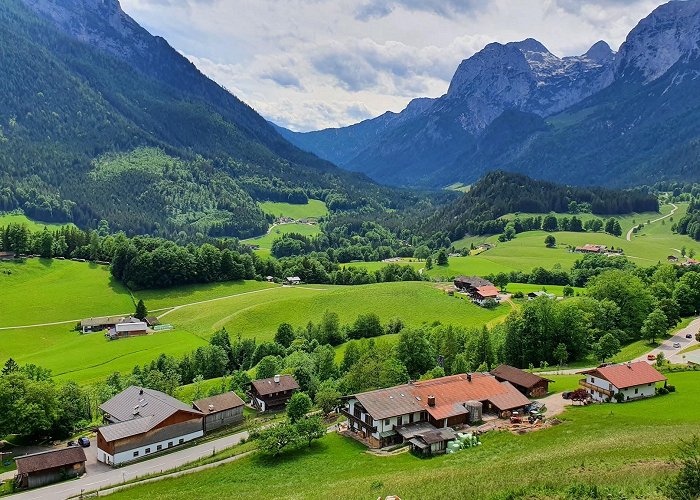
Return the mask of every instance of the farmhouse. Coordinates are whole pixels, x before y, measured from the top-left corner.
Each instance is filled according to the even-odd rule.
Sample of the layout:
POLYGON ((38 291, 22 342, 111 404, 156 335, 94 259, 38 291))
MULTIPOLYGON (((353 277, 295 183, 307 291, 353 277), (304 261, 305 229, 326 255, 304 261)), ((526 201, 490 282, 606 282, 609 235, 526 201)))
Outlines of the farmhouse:
POLYGON ((236 393, 231 391, 226 393, 194 401, 192 405, 194 409, 204 414, 204 432, 206 433, 226 425, 230 425, 239 423, 243 421, 243 412, 244 402, 236 393))
POLYGON ((495 286, 491 285, 487 285, 485 286, 481 286, 475 289, 471 295, 472 297, 472 301, 477 304, 483 306, 489 300, 499 300, 499 294, 498 290, 495 286))
POLYGON ((667 258, 667 261, 675 263, 679 261, 679 259, 677 256, 673 255, 669 255, 667 258))
POLYGON ((82 333, 90 333, 100 331, 111 328, 113 328, 119 323, 127 319, 123 316, 108 316, 104 317, 94 317, 81 320, 80 325, 82 333))
POLYGON ((250 394, 252 404, 261 412, 283 409, 286 405, 291 397, 299 388, 297 381, 291 375, 276 375, 270 378, 252 381, 250 385, 250 394))
POLYGON ((512 411, 521 409, 531 402, 508 382, 500 382, 490 374, 475 373, 455 375, 411 383, 384 389, 348 396, 341 413, 348 418, 350 430, 355 432, 373 448, 379 448, 411 440, 418 435, 450 427, 460 426, 482 420, 482 412, 503 417, 510 416, 512 411))
POLYGON ((287 277, 286 280, 288 285, 297 285, 301 284, 302 281, 300 277, 287 277))
POLYGON ((695 266, 699 264, 700 264, 700 261, 690 258, 688 258, 683 264, 683 266, 689 267, 691 266, 695 266))
POLYGON ((15 483, 18 488, 35 488, 84 474, 86 457, 83 447, 68 447, 60 449, 53 450, 16 457, 17 474, 15 478, 15 483))
POLYGON ((607 246, 603 245, 593 244, 586 244, 575 248, 575 252, 579 253, 583 253, 602 254, 607 252, 607 246))
POLYGON ((500 382, 508 382, 526 396, 535 398, 545 396, 548 392, 548 384, 553 381, 508 365, 502 364, 489 372, 500 382))
POLYGON ((656 392, 656 383, 668 380, 652 366, 645 361, 639 361, 613 365, 603 366, 590 370, 579 372, 580 374, 587 375, 585 379, 580 380, 579 384, 587 390, 594 401, 604 402, 620 400, 625 401, 654 396, 656 392))
POLYGON ((97 432, 97 457, 98 461, 114 466, 193 440, 203 435, 203 414, 172 397, 155 390, 131 386, 100 406, 104 420, 108 425, 99 428, 97 432))
POLYGON ((116 324, 114 328, 110 328, 107 335, 111 340, 122 338, 147 335, 148 333, 148 326, 146 322, 138 321, 133 322, 125 322, 116 324))
POLYGON ((458 276, 453 282, 455 287, 460 291, 471 294, 475 292, 477 288, 481 287, 494 286, 491 282, 482 278, 474 276, 470 277, 464 276, 458 276))

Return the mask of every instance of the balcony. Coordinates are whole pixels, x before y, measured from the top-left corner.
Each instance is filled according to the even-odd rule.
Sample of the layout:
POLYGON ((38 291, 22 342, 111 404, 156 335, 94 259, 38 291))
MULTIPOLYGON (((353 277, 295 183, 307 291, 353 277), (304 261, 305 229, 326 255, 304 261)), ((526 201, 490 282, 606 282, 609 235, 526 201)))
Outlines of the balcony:
POLYGON ((377 432, 377 427, 369 424, 364 421, 353 414, 349 413, 345 408, 341 408, 340 413, 347 418, 352 421, 357 425, 361 426, 367 431, 371 433, 377 432))
POLYGON ((594 391, 612 398, 615 394, 610 390, 608 390, 595 385, 588 382, 584 379, 579 381, 579 385, 591 391, 594 391))

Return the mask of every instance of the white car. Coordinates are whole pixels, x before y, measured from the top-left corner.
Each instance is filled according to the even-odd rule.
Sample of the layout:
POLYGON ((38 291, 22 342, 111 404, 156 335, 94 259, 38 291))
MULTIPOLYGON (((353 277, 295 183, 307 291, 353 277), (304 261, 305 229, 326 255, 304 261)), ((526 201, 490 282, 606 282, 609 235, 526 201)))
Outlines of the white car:
POLYGON ((674 348, 680 348, 681 346, 682 345, 678 342, 674 342, 673 345, 674 348))

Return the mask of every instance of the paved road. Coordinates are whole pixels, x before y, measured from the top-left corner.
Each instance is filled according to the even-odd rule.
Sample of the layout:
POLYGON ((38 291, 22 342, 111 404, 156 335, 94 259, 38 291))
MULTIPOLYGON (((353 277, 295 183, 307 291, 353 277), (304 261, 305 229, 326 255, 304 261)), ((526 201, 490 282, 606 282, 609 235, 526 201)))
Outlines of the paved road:
MULTIPOLYGON (((678 208, 678 206, 672 203, 671 202, 672 207, 673 207, 671 212, 670 213, 666 215, 650 221, 650 223, 654 223, 662 220, 672 216, 674 215, 678 208)), ((631 241, 631 239, 635 229, 636 229, 640 226, 636 225, 627 232, 626 239, 627 241, 631 241)))
POLYGON ((698 344, 695 335, 700 328, 700 318, 696 318, 686 327, 678 331, 670 338, 662 342, 659 346, 648 353, 641 356, 634 361, 647 360, 647 354, 653 354, 658 356, 659 353, 663 352, 666 359, 675 364, 684 364, 683 355, 679 352, 687 348, 698 344), (672 347, 674 343, 679 343, 681 347, 677 348, 672 347), (690 339, 685 338, 688 333, 692 336, 690 339))
MULTIPOLYGON (((201 444, 146 461, 119 468, 108 468, 101 464, 87 463, 87 473, 79 479, 61 483, 14 495, 8 498, 26 500, 64 500, 73 496, 80 495, 82 491, 86 491, 113 486, 137 477, 141 477, 148 474, 172 469, 191 462, 200 458, 209 456, 216 452, 230 447, 249 437, 246 431, 201 444)), ((85 451, 96 454, 96 447, 93 446, 85 451)))

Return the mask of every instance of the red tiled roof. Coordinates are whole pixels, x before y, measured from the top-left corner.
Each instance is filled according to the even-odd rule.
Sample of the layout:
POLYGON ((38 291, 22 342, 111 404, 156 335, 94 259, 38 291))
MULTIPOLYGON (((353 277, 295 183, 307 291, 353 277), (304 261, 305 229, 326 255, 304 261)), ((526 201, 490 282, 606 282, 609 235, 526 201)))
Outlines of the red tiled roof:
POLYGON ((251 382, 252 385, 259 395, 268 395, 274 393, 299 389, 299 385, 293 377, 289 375, 280 375, 280 379, 279 383, 275 382, 274 377, 258 380, 251 382))
POLYGON ((498 289, 494 286, 489 285, 485 286, 481 286, 476 289, 476 293, 480 296, 484 298, 492 298, 498 296, 498 289))
POLYGON ((640 361, 632 363, 626 364, 611 365, 581 372, 579 373, 595 375, 608 381, 619 389, 660 382, 667 380, 665 376, 658 372, 655 368, 645 361, 640 361))
POLYGON ((448 376, 355 395, 358 400, 372 417, 378 420, 424 410, 437 420, 468 412, 463 403, 470 401, 488 401, 501 410, 508 410, 521 407, 529 404, 529 400, 507 382, 501 383, 489 374, 472 374, 471 383, 465 374, 448 376), (431 408, 428 404, 428 396, 435 396, 435 406, 431 408))

